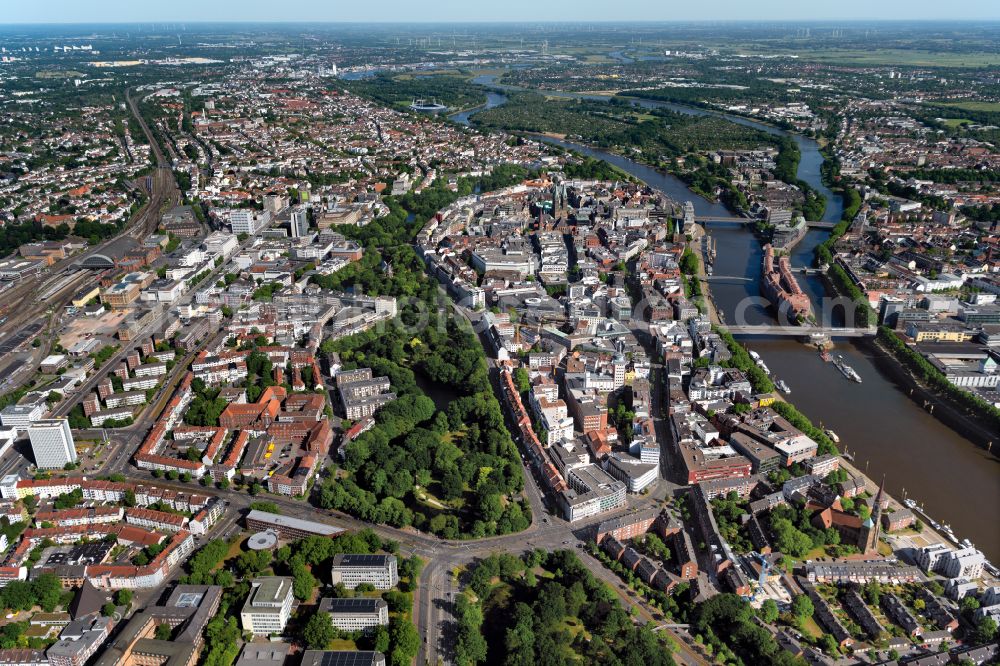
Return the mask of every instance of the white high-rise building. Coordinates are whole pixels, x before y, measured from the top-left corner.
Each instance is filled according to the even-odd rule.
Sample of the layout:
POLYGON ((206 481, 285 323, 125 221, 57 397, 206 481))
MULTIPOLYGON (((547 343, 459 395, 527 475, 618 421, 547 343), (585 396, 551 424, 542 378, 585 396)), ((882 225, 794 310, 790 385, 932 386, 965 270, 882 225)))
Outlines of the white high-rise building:
POLYGON ((232 232, 237 235, 242 234, 253 235, 257 230, 255 217, 253 211, 246 209, 241 209, 231 212, 230 219, 232 232))
POLYGON ((74 440, 67 419, 45 419, 34 422, 27 429, 37 467, 41 469, 61 469, 68 463, 76 463, 77 457, 74 440))
POLYGON ((615 357, 612 363, 613 371, 613 389, 617 390, 623 387, 625 383, 625 378, 627 363, 625 357, 618 353, 615 357))
POLYGON ((250 209, 236 209, 231 212, 229 217, 232 231, 232 233, 237 235, 241 234, 254 235, 271 221, 271 214, 268 210, 262 211, 257 211, 250 209))
POLYGON ((290 218, 290 237, 297 238, 307 235, 309 227, 308 212, 306 208, 298 206, 291 211, 290 218))

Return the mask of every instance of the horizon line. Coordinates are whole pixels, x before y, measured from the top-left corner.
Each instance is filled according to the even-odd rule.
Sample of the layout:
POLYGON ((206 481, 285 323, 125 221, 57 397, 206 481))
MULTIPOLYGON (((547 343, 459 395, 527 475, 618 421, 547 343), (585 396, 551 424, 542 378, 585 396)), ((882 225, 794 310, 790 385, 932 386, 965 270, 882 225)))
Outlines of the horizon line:
POLYGON ((467 19, 461 20, 439 19, 419 20, 318 20, 304 18, 287 20, 281 19, 231 20, 215 19, 168 19, 133 21, 38 21, 0 22, 0 27, 25 26, 38 26, 153 25, 165 23, 175 23, 185 25, 299 25, 303 24, 320 25, 488 25, 517 25, 542 23, 571 25, 700 24, 776 24, 827 23, 851 24, 856 23, 897 23, 986 24, 995 23, 1000 24, 1000 14, 995 17, 970 19, 948 18, 845 18, 762 19, 665 19, 573 20, 551 19, 518 20, 467 19))

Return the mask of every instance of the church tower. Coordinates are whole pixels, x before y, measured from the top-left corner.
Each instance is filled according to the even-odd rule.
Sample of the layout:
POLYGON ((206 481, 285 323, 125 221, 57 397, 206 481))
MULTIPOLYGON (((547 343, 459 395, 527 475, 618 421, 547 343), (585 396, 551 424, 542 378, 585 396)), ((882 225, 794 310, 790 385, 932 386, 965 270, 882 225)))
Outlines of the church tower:
POLYGON ((863 523, 859 531, 859 540, 858 547, 864 553, 873 553, 877 552, 881 526, 882 505, 884 492, 884 477, 875 498, 871 510, 869 518, 863 523))

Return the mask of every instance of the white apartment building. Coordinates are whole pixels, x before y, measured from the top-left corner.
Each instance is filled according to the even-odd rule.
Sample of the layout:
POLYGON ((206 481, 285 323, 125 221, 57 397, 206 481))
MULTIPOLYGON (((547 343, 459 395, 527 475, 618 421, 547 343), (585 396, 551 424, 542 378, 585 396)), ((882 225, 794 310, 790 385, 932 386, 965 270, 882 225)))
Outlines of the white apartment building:
POLYGON ((167 370, 165 363, 157 362, 153 362, 140 365, 134 368, 134 373, 136 377, 158 377, 166 374, 167 370))
POLYGON ((155 387, 159 382, 158 376, 148 376, 140 377, 136 377, 123 380, 123 390, 125 391, 144 390, 155 387))
POLYGON ((568 415, 567 406, 563 400, 550 400, 543 396, 535 394, 534 388, 530 395, 530 401, 535 412, 539 417, 542 427, 547 431, 547 440, 545 444, 549 446, 565 441, 572 441, 574 434, 574 420, 568 415))
POLYGON ((36 465, 40 469, 62 469, 67 463, 76 463, 77 457, 74 440, 67 419, 47 419, 35 421, 27 429, 36 465))
POLYGON ((985 555, 974 547, 970 547, 954 551, 945 556, 942 574, 949 578, 965 578, 973 580, 980 578, 983 572, 985 561, 985 555))
POLYGON ((241 611, 241 624, 243 629, 257 635, 280 634, 284 629, 291 614, 293 600, 292 579, 288 577, 267 576, 258 578, 252 581, 252 590, 241 611))
POLYGON ((353 554, 339 554, 334 557, 332 568, 332 581, 334 585, 341 583, 348 589, 353 589, 362 584, 367 583, 373 585, 376 589, 387 590, 395 587, 398 583, 397 561, 394 555, 353 554))
POLYGON ((93 427, 99 427, 103 425, 105 421, 114 420, 123 420, 134 416, 132 409, 128 407, 121 407, 117 408, 111 408, 93 413, 90 417, 90 421, 93 427))
POLYGON ((938 543, 918 549, 915 558, 916 563, 925 571, 929 573, 939 573, 949 578, 961 578, 969 580, 974 580, 981 577, 985 562, 985 555, 975 548, 971 547, 955 550, 944 544, 938 543))

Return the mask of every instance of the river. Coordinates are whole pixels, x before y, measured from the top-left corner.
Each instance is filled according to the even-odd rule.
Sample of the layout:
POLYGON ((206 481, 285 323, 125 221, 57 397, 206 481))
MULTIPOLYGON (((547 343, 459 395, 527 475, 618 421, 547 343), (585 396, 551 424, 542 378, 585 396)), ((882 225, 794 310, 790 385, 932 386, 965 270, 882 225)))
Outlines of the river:
MULTIPOLYGON (((824 363, 815 351, 789 338, 754 338, 748 343, 759 352, 776 377, 786 380, 792 392, 787 399, 814 422, 839 433, 842 448, 848 449, 861 469, 877 481, 885 477, 887 491, 899 499, 905 494, 924 506, 938 522, 950 524, 959 538, 970 538, 994 563, 1000 560, 1000 461, 920 408, 889 375, 879 368, 888 361, 877 357, 869 344, 836 339, 836 349, 863 379, 862 385, 847 381, 832 365, 824 363)), ((746 302, 760 297, 759 280, 762 251, 759 241, 743 224, 712 224, 709 231, 718 246, 711 287, 713 298, 731 321, 740 307, 748 324, 775 322, 768 308, 746 302)), ((731 217, 725 207, 695 195, 679 179, 622 156, 579 144, 546 138, 551 143, 605 160, 678 201, 693 201, 697 217, 731 217)), ((822 184, 820 168, 823 161, 817 142, 750 119, 675 104, 636 100, 642 106, 660 106, 695 115, 713 114, 773 134, 791 136, 798 144, 801 155, 797 176, 828 198, 824 221, 838 221, 842 213, 842 200, 822 184)), ((811 266, 815 247, 828 237, 828 231, 811 229, 792 252, 793 267, 811 266)), ((800 277, 801 285, 817 306, 828 290, 821 276, 800 277)), ((473 82, 497 89, 514 89, 497 84, 494 76, 478 76, 473 82)), ((505 96, 491 91, 488 106, 493 107, 506 102, 505 96)), ((452 118, 467 125, 472 111, 452 118)), ((605 100, 609 98, 587 95, 588 99, 605 100)), ((573 92, 556 96, 579 97, 573 92)), ((833 325, 843 323, 835 314, 833 325)))

